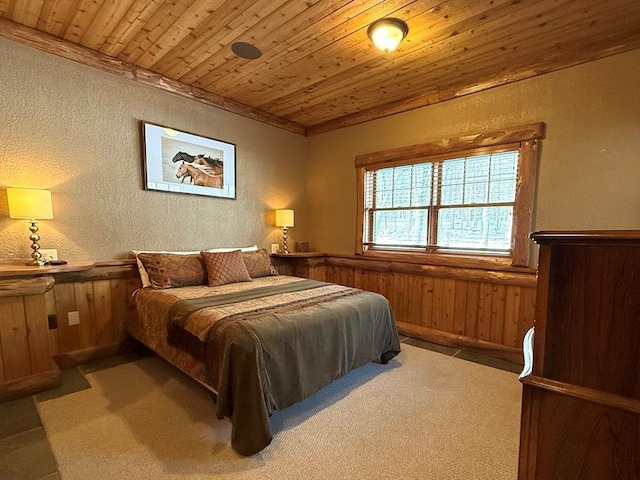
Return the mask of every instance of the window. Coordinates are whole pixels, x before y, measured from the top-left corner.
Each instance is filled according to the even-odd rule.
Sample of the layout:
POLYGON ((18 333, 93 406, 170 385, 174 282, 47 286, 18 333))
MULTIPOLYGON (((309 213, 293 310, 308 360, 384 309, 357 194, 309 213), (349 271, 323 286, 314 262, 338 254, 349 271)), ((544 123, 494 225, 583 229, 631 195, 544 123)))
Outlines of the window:
POLYGON ((524 266, 528 264, 528 234, 530 228, 536 165, 536 139, 541 137, 542 123, 496 133, 465 137, 357 157, 359 208, 358 215, 360 223, 356 248, 359 253, 411 253, 501 257, 511 265, 524 266))

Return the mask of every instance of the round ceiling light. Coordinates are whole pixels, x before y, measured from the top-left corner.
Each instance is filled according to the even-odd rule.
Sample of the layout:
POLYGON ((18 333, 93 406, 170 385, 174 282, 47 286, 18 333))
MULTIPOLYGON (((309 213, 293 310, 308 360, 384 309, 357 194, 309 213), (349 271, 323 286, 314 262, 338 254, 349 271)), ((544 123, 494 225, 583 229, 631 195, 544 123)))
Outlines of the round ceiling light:
POLYGON ((231 45, 232 52, 238 57, 251 60, 259 58, 263 53, 255 46, 245 42, 236 42, 231 45))
POLYGON ((372 23, 369 27, 367 33, 377 48, 387 53, 396 49, 401 41, 407 34, 409 29, 405 22, 396 18, 383 18, 372 23))

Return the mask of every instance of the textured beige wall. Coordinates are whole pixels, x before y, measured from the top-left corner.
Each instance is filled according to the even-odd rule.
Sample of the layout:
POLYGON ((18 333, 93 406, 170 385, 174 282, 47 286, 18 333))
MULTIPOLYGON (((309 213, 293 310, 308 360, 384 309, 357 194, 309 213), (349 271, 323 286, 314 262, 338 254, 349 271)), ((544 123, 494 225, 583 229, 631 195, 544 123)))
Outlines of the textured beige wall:
POLYGON ((305 191, 307 139, 263 124, 102 72, 4 40, 0 38, 0 259, 29 257, 30 251, 26 222, 8 218, 5 186, 20 186, 51 189, 55 219, 40 222, 41 248, 57 248, 60 257, 69 260, 103 260, 126 257, 131 249, 198 249, 203 247, 256 244, 266 247, 281 239, 281 232, 270 225, 270 214, 274 208, 290 207, 296 209, 296 227, 290 230, 291 239, 306 239, 308 220, 305 191), (237 200, 232 200, 143 190, 141 150, 140 119, 236 144, 237 200))
POLYGON ((350 254, 354 252, 356 203, 354 157, 359 154, 432 141, 468 133, 476 133, 541 121, 547 124, 547 133, 542 145, 534 226, 534 230, 569 229, 640 229, 640 80, 640 50, 623 54, 383 119, 331 132, 310 138, 308 186, 309 212, 313 219, 310 229, 310 237, 316 250, 350 254))
POLYGON ((70 260, 102 260, 125 257, 131 249, 197 249, 203 247, 258 243, 265 247, 280 240, 280 232, 269 224, 272 208, 290 207, 296 210, 296 227, 290 230, 291 240, 310 240, 313 250, 353 254, 355 237, 355 186, 354 157, 358 154, 539 121, 547 123, 547 138, 543 140, 534 229, 640 229, 640 160, 640 59, 639 50, 432 106, 306 139, 244 118, 0 39, 0 139, 0 259, 28 256, 30 252, 26 222, 8 218, 4 186, 23 186, 52 189, 55 219, 39 222, 42 248, 58 248, 60 257, 70 260), (237 149, 237 201, 142 190, 140 119, 236 143, 237 149))

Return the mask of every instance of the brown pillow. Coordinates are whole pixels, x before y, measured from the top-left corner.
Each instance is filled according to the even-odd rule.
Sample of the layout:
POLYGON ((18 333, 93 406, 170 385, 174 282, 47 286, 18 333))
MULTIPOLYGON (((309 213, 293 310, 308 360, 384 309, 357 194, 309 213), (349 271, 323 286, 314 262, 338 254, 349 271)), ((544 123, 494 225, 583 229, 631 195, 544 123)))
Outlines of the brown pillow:
POLYGON ((142 263, 149 277, 151 285, 154 289, 160 289, 205 284, 206 282, 206 271, 202 257, 198 254, 187 255, 159 253, 139 253, 138 258, 142 263))
POLYGON ((253 252, 243 252, 243 258, 249 274, 251 278, 255 278, 273 275, 278 275, 278 273, 272 265, 270 259, 269 255, 265 249, 261 249, 253 252))
POLYGON ((206 268, 208 280, 208 285, 212 287, 215 286, 244 281, 252 281, 245 264, 240 250, 230 252, 210 252, 202 251, 201 255, 204 260, 206 268))

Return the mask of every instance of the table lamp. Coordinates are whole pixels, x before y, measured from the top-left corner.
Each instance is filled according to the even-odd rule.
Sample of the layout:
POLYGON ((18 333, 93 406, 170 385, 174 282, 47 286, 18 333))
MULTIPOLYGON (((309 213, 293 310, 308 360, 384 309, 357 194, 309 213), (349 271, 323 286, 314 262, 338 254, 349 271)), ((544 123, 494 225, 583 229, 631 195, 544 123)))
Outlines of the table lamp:
POLYGON ((280 210, 275 210, 275 225, 283 228, 283 252, 289 254, 288 244, 288 240, 287 236, 288 228, 294 226, 294 210, 286 209, 280 210))
POLYGON ((38 232, 37 219, 53 219, 51 192, 46 190, 7 187, 7 195, 9 211, 9 217, 19 219, 27 219, 30 224, 29 229, 31 233, 29 238, 32 242, 31 248, 33 251, 31 255, 32 259, 27 265, 37 266, 41 266, 45 264, 39 251, 40 247, 38 243, 40 239, 38 232))

